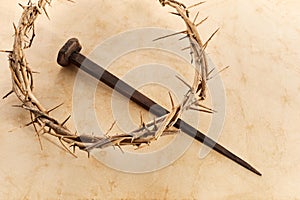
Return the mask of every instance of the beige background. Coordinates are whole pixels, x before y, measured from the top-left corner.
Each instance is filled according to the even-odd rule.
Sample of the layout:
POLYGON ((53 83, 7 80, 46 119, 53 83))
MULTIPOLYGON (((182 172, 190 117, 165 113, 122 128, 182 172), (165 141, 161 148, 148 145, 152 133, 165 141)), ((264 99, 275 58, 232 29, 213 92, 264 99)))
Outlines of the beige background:
MULTIPOLYGON (((57 143, 43 138, 43 151, 41 151, 32 127, 22 128, 29 120, 28 113, 10 106, 19 103, 15 95, 0 101, 0 199, 89 199, 175 199, 300 199, 300 179, 299 166, 300 138, 298 124, 300 120, 299 108, 300 74, 300 57, 299 52, 300 36, 300 18, 299 14, 300 2, 296 0, 281 1, 277 0, 210 0, 205 4, 191 11, 193 15, 200 9, 200 19, 209 16, 207 22, 199 29, 203 38, 207 38, 217 27, 222 28, 208 47, 208 51, 215 64, 221 67, 229 65, 230 69, 221 74, 227 94, 226 105, 226 117, 223 131, 219 142, 248 161, 262 172, 263 176, 259 177, 238 166, 238 165, 214 152, 210 153, 205 159, 200 160, 196 157, 202 145, 195 141, 181 158, 168 167, 152 173, 137 175, 123 173, 110 169, 92 158, 88 159, 84 153, 78 152, 79 159, 74 158, 58 147, 57 143)), ((69 69, 61 69, 55 62, 57 51, 68 37, 75 36, 79 38, 84 47, 83 52, 87 54, 100 42, 109 37, 127 30, 142 27, 159 27, 182 31, 184 25, 177 17, 168 14, 169 8, 163 8, 156 0, 146 1, 129 0, 117 1, 102 0, 78 1, 74 4, 61 0, 53 2, 52 8, 48 9, 50 21, 44 15, 39 18, 36 26, 37 36, 32 48, 26 52, 32 69, 41 73, 35 75, 35 93, 44 105, 50 108, 62 102, 64 106, 52 114, 62 120, 72 111, 71 96, 76 72, 69 69)), ((13 22, 17 23, 21 10, 16 1, 1 0, 0 37, 0 49, 10 49, 13 41, 13 22)), ((108 103, 112 91, 102 87, 103 107, 97 109, 100 122, 108 128, 113 121, 108 103)), ((2 96, 10 90, 11 83, 6 54, 0 54, 0 90, 2 96)), ((128 62, 143 60, 129 57, 116 62, 110 70, 121 76, 127 70, 117 68, 117 63, 129 67, 128 62)), ((149 95, 160 98, 155 90, 148 89, 149 95)), ((158 99, 165 105, 169 104, 168 98, 158 99)), ((132 105, 132 110, 138 113, 139 108, 132 105)), ((189 5, 198 1, 183 1, 189 5)), ((173 68, 180 70, 178 62, 173 68)), ((73 131, 73 121, 68 124, 73 131)), ((144 55, 145 62, 149 59, 144 55)))

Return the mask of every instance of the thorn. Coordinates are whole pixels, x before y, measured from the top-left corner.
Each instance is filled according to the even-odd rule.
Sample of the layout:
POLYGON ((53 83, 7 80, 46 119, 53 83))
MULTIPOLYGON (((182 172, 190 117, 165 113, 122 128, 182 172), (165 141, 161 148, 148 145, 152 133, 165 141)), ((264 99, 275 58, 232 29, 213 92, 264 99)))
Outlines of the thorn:
POLYGON ((125 153, 119 144, 115 145, 118 147, 123 154, 125 153))
POLYGON ((143 115, 141 110, 140 113, 140 126, 142 129, 145 125, 143 118, 143 115))
POLYGON ((64 103, 62 103, 58 105, 51 109, 47 111, 47 115, 48 114, 53 111, 62 106, 64 103))
POLYGON ((173 12, 169 12, 174 15, 181 16, 179 13, 173 12))
POLYGON ((28 48, 30 48, 36 35, 35 32, 34 23, 32 26, 33 30, 31 38, 27 47, 28 48))
POLYGON ((182 82, 191 90, 192 88, 189 84, 180 77, 177 75, 176 74, 176 78, 177 78, 182 82))
POLYGON ((9 92, 4 96, 3 97, 2 99, 6 99, 7 97, 13 93, 13 90, 12 90, 9 92))
POLYGON ((51 0, 46 0, 46 2, 51 8, 51 0))
POLYGON ((29 37, 26 32, 24 35, 28 40, 29 37))
POLYGON ((40 147, 41 150, 43 150, 43 146, 41 140, 40 135, 37 131, 37 129, 35 125, 36 124, 33 124, 34 128, 36 131, 36 135, 37 135, 40 147))
POLYGON ((216 68, 214 68, 210 70, 207 74, 208 77, 215 69, 216 68))
POLYGON ((180 50, 184 51, 190 49, 192 47, 188 46, 190 47, 186 47, 180 50))
POLYGON ((199 107, 201 107, 205 109, 209 110, 216 113, 217 111, 210 108, 201 104, 198 102, 197 101, 195 105, 199 107))
POLYGON ((27 127, 35 123, 37 121, 34 120, 24 125, 24 127, 27 127))
POLYGON ((61 126, 65 126, 63 125, 70 119, 71 115, 70 115, 65 119, 67 120, 63 120, 65 121, 61 124, 61 126))
POLYGON ((207 79, 209 80, 213 79, 215 77, 219 74, 221 73, 230 67, 231 66, 227 66, 225 67, 218 72, 213 76, 207 79))
POLYGON ((189 15, 189 10, 188 9, 184 9, 186 10, 186 15, 189 19, 190 16, 189 15))
POLYGON ((202 1, 204 2, 200 2, 187 7, 186 10, 187 8, 187 10, 202 4, 206 2, 207 1, 202 1))
POLYGON ((73 145, 71 145, 73 148, 73 153, 75 153, 76 147, 74 143, 73 145))
POLYGON ((193 110, 207 113, 211 114, 214 112, 206 110, 198 108, 190 107, 189 109, 193 110))
POLYGON ((13 22, 14 31, 15 29, 15 34, 17 34, 17 28, 15 24, 13 22))
MULTIPOLYGON (((33 122, 37 122, 38 124, 37 117, 36 119, 34 115, 31 111, 30 116, 31 120, 33 123, 32 124, 36 133, 38 133, 38 130, 36 124, 33 122)), ((37 134, 40 147, 41 150, 43 150, 43 147, 40 136, 41 135, 37 134)))
POLYGON ((197 24, 195 25, 196 27, 200 25, 208 19, 208 16, 202 20, 197 24))
POLYGON ((198 17, 199 13, 199 11, 198 11, 193 21, 193 23, 194 25, 198 17))
POLYGON ((207 41, 206 43, 208 43, 220 29, 221 28, 217 28, 210 37, 207 41))
POLYGON ((23 108, 23 105, 12 105, 12 107, 19 108, 23 108))
POLYGON ((188 35, 185 36, 179 39, 179 41, 189 37, 188 35))
POLYGON ((20 3, 17 4, 22 8, 24 9, 27 8, 20 3))
POLYGON ((113 122, 113 123, 105 134, 106 135, 108 135, 115 125, 116 123, 116 121, 113 122))
POLYGON ((202 49, 201 54, 202 54, 208 45, 209 42, 219 30, 221 28, 219 28, 215 31, 214 32, 202 46, 202 49))
POLYGON ((59 140, 61 144, 68 153, 69 153, 76 158, 78 157, 71 151, 70 150, 63 142, 62 139, 63 141, 63 137, 59 137, 59 140))
POLYGON ((172 109, 176 108, 175 107, 174 101, 171 93, 169 91, 168 93, 171 101, 172 109))
POLYGON ((46 125, 42 125, 43 126, 39 129, 41 130, 39 130, 35 133, 38 135, 44 130, 45 126, 46 125))
POLYGON ((45 7, 43 7, 43 9, 48 19, 50 20, 50 18, 47 12, 45 7))
POLYGON ((190 53, 191 59, 191 64, 195 63, 194 62, 194 58, 193 55, 194 53, 191 49, 190 53))
POLYGON ((188 32, 185 30, 186 31, 182 31, 171 34, 157 38, 153 40, 153 42, 156 41, 169 37, 174 36, 179 34, 183 34, 188 32))
POLYGON ((13 51, 7 50, 0 50, 1 53, 13 53, 13 51))
POLYGON ((132 144, 136 138, 134 137, 136 136, 132 136, 131 141, 132 144))

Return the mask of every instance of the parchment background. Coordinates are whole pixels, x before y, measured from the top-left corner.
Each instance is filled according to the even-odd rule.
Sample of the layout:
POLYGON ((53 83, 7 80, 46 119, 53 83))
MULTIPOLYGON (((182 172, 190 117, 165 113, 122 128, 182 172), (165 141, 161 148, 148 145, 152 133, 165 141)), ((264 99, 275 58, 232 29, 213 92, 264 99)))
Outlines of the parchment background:
MULTIPOLYGON (((217 66, 230 66, 229 70, 221 74, 226 90, 226 117, 223 131, 219 142, 251 163, 263 173, 262 178, 254 175, 213 151, 202 161, 196 157, 202 144, 195 142, 181 158, 168 167, 153 173, 136 175, 123 173, 110 169, 92 158, 88 159, 84 153, 78 153, 79 158, 75 159, 47 139, 43 139, 44 150, 41 151, 32 127, 22 128, 29 120, 29 114, 11 106, 19 103, 14 95, 0 102, 0 199, 105 199, 201 199, 300 199, 299 187, 300 183, 299 163, 300 139, 298 124, 300 120, 299 108, 300 96, 299 66, 300 62, 299 48, 300 20, 299 12, 300 2, 296 0, 255 0, 251 1, 239 0, 209 0, 199 8, 191 10, 193 15, 200 8, 199 19, 209 16, 207 22, 199 28, 202 38, 206 38, 218 27, 222 28, 208 47, 209 55, 217 66)), ((181 31, 184 25, 180 19, 167 13, 172 10, 161 6, 158 1, 152 0, 147 1, 127 0, 120 1, 96 0, 85 1, 79 0, 74 4, 61 0, 54 2, 48 10, 50 21, 44 15, 39 18, 36 27, 37 36, 32 48, 27 51, 28 60, 33 69, 41 73, 35 75, 35 93, 42 103, 50 108, 62 102, 64 106, 52 114, 62 121, 72 110, 72 92, 76 71, 69 69, 61 69, 56 63, 56 54, 61 45, 70 37, 75 36, 79 38, 84 47, 82 52, 88 54, 100 42, 109 37, 127 30, 144 27, 158 27, 181 31)), ((0 39, 0 49, 10 49, 13 41, 13 22, 17 23, 21 10, 16 1, 1 0, 0 39)), ((108 88, 99 85, 102 90, 102 105, 99 109, 99 119, 107 129, 113 121, 110 111, 109 102, 111 92, 108 88)), ((0 54, 0 90, 3 97, 12 87, 6 54, 0 54)), ((117 64, 111 68, 115 74, 122 75, 125 71, 117 68, 117 64)), ((149 95, 160 97, 155 90, 148 89, 149 95)), ((162 104, 169 105, 168 97, 160 99, 162 104)), ((139 112, 139 108, 133 105, 131 110, 139 112)), ((198 1, 183 1, 189 5, 198 1)), ((118 63, 126 65, 126 58, 118 63)), ((74 130, 72 121, 67 125, 74 130)), ((127 59, 133 62, 142 59, 127 59)))

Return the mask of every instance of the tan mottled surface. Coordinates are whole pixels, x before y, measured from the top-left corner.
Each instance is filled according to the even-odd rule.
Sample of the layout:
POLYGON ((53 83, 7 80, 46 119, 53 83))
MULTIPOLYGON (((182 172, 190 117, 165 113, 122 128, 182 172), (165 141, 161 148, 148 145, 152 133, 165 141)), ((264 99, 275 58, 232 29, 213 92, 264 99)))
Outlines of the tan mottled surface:
MULTIPOLYGON (((209 15, 208 21, 199 28, 203 38, 207 38, 217 27, 222 28, 208 48, 209 55, 218 66, 231 66, 222 76, 226 90, 226 116, 224 128, 219 141, 255 166, 263 173, 262 178, 254 175, 213 151, 203 161, 196 158, 201 145, 195 141, 184 155, 169 167, 152 173, 136 175, 119 172, 109 168, 92 158, 88 159, 84 153, 78 153, 79 158, 75 159, 49 140, 42 139, 44 151, 41 151, 32 127, 22 128, 29 120, 28 113, 10 106, 20 103, 14 95, 0 102, 0 199, 222 199, 300 199, 300 156, 299 111, 300 95, 300 55, 299 51, 300 37, 300 16, 299 12, 300 2, 296 0, 255 0, 251 1, 239 0, 210 0, 200 7, 200 19, 209 15)), ((109 37, 130 29, 145 27, 159 27, 180 30, 185 26, 177 17, 168 14, 169 8, 162 8, 156 0, 147 1, 129 0, 78 1, 74 4, 61 0, 53 1, 53 5, 48 11, 51 21, 44 16, 39 17, 36 27, 37 35, 33 47, 26 53, 32 69, 41 73, 35 75, 35 93, 42 103, 50 108, 62 102, 64 106, 52 114, 62 121, 72 110, 72 90, 76 72, 58 67, 55 61, 57 51, 67 38, 74 36, 78 37, 84 46, 83 53, 88 54, 100 42, 109 37)), ((0 39, 0 49, 10 49, 12 44, 13 22, 17 23, 21 10, 16 1, 1 0, 0 39)), ((103 105, 97 114, 103 126, 108 128, 113 121, 108 104, 111 92, 108 88, 102 88, 103 105)), ((0 54, 0 90, 2 96, 10 90, 11 83, 6 54, 0 54)), ((116 65, 129 62, 140 61, 141 59, 128 57, 117 60, 111 70, 120 75, 125 73, 124 69, 118 69, 116 65)), ((153 98, 160 98, 156 91, 145 88, 153 98)), ((161 100, 164 105, 169 105, 168 97, 161 100)), ((139 112, 138 107, 133 106, 131 110, 139 112)), ((193 9, 192 15, 196 13, 197 9, 193 9)), ((74 129, 71 121, 68 125, 74 129)))

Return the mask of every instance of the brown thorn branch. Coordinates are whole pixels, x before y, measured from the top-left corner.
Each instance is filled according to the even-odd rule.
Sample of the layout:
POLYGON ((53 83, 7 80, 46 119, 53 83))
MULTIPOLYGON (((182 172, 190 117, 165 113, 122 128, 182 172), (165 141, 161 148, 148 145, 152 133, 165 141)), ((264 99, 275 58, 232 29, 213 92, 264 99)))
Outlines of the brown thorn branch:
POLYGON ((195 25, 197 27, 205 22, 208 18, 208 16, 195 25))
POLYGON ((157 41, 163 39, 173 36, 180 34, 183 34, 187 32, 186 30, 184 31, 182 31, 170 34, 165 36, 159 37, 153 40, 153 41, 157 41))
POLYGON ((12 90, 11 91, 6 94, 6 95, 1 98, 4 99, 5 99, 9 96, 15 92, 12 90))
MULTIPOLYGON (((154 119, 151 123, 146 123, 141 119, 143 126, 129 133, 120 134, 112 136, 107 136, 117 122, 113 123, 105 136, 83 135, 79 136, 68 129, 65 124, 70 117, 70 115, 65 121, 61 123, 49 114, 51 112, 61 106, 61 104, 47 111, 35 96, 33 92, 33 73, 26 59, 24 50, 32 46, 35 36, 35 21, 40 14, 44 13, 50 19, 45 6, 51 5, 51 1, 47 0, 38 0, 37 5, 29 1, 26 6, 22 5, 23 11, 18 25, 13 23, 14 33, 14 43, 12 51, 0 51, 5 53, 9 53, 9 67, 11 72, 12 84, 12 90, 23 104, 20 107, 30 113, 31 122, 26 125, 33 125, 38 138, 42 150, 41 135, 47 134, 58 139, 63 149, 67 152, 76 157, 75 152, 76 147, 83 151, 87 151, 89 156, 92 149, 99 148, 104 148, 108 146, 118 147, 122 151, 122 146, 129 145, 139 147, 145 144, 148 145, 154 140, 156 140, 160 137, 172 133, 178 132, 179 130, 170 131, 170 127, 177 121, 183 110, 183 103, 176 106, 171 96, 172 111, 167 115, 154 119), (69 148, 74 148, 72 152, 69 148)), ((189 20, 189 12, 187 6, 177 1, 171 0, 166 4, 176 7, 176 13, 185 20, 187 26, 187 30, 155 39, 154 41, 179 34, 186 34, 190 37, 194 38, 199 43, 201 47, 203 46, 199 35, 196 31, 196 25, 194 24, 198 16, 198 13, 194 19, 194 23, 189 20)), ((11 91, 6 97, 12 93, 11 91)), ((74 2, 69 0, 67 1, 74 2)))
POLYGON ((206 3, 206 1, 202 1, 204 2, 200 2, 193 5, 187 7, 186 9, 188 10, 192 8, 200 5, 204 3, 206 3))
POLYGON ((193 21, 194 25, 198 17, 200 12, 198 11, 193 21))
POLYGON ((230 66, 227 66, 225 67, 219 71, 214 75, 213 76, 208 78, 208 80, 210 80, 217 76, 219 74, 228 69, 230 66))

